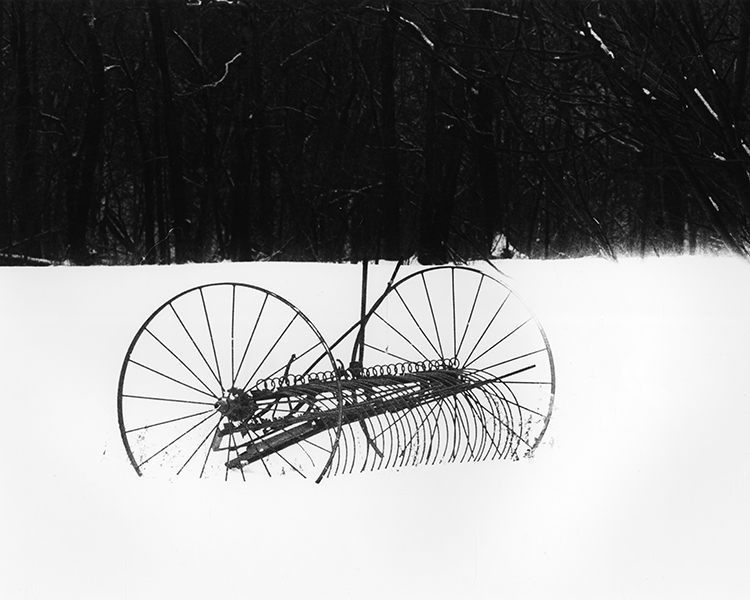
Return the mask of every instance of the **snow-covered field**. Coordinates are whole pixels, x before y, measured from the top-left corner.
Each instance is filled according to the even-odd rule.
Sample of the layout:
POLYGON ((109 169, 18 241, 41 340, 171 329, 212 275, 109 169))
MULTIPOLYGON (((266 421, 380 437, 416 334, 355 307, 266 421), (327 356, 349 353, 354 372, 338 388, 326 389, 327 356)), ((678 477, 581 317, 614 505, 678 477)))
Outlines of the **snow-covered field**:
MULTIPOLYGON (((261 480, 251 485, 138 479, 127 460, 119 436, 116 411, 117 383, 123 356, 138 327, 161 303, 189 286, 234 279, 272 289, 299 307, 330 340, 358 317, 359 266, 260 263, 150 267, 0 269, 0 365, 3 413, 0 429, 0 598, 34 598, 267 598, 745 598, 750 592, 750 434, 750 386, 747 381, 750 331, 750 264, 729 257, 677 257, 643 260, 512 261, 497 263, 536 313, 550 338, 557 370, 556 407, 546 437, 533 460, 424 467, 331 478, 318 485, 289 478, 261 480)), ((389 278, 393 265, 383 264, 371 268, 371 295, 389 278)))

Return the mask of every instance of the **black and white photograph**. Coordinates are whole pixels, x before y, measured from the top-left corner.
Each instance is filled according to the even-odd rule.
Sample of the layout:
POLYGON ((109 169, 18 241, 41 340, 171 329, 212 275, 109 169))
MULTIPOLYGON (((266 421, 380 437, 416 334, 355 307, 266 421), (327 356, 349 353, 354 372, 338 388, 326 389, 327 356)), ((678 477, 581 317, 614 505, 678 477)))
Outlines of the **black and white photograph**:
POLYGON ((0 0, 0 496, 0 599, 183 600, 205 598, 631 600, 746 598, 750 595, 750 384, 750 3, 746 0, 0 0))

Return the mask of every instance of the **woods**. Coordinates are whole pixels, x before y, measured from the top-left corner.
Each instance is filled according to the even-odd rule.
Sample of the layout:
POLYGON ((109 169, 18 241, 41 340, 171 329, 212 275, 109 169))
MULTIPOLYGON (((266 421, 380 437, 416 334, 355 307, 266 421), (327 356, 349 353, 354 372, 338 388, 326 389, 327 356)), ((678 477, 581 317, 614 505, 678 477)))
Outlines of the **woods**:
POLYGON ((657 254, 724 248, 745 257, 750 247, 750 148, 748 139, 750 8, 743 0, 590 1, 508 0, 223 1, 219 0, 1 0, 0 15, 0 255, 85 264, 128 264, 231 260, 350 260, 417 256, 425 264, 497 255, 554 258, 588 255, 657 254))

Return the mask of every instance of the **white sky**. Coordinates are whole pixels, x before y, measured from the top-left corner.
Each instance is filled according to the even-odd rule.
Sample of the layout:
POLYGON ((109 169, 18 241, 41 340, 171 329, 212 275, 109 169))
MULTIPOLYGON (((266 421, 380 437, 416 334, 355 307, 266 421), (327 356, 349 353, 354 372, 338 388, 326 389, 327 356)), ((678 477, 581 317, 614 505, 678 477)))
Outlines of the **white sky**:
MULTIPOLYGON (((359 267, 355 265, 248 264, 169 267, 0 269, 0 363, 4 409, 0 427, 0 598, 56 599, 271 598, 747 598, 750 586, 750 435, 750 387, 746 378, 750 326, 750 265, 733 258, 686 257, 642 260, 511 261, 498 263, 544 324, 555 356, 558 382, 556 408, 546 437, 533 461, 446 465, 337 477, 316 485, 289 479, 262 480, 251 485, 138 479, 127 461, 119 437, 116 412, 117 379, 125 352, 138 327, 161 303, 189 286, 232 279, 269 288, 296 304, 330 340, 358 317, 359 267)), ((371 297, 391 273, 391 264, 372 269, 371 297)))

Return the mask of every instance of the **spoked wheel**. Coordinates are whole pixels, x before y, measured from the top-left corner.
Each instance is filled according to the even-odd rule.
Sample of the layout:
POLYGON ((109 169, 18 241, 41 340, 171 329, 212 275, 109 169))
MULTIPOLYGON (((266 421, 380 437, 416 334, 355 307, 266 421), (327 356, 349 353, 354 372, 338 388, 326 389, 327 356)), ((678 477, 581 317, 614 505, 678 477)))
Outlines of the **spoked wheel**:
POLYGON ((257 476, 288 474, 320 480, 327 473, 340 437, 342 401, 340 382, 333 356, 317 329, 297 308, 276 294, 251 285, 235 283, 218 283, 192 288, 172 298, 151 315, 136 334, 128 350, 121 371, 118 394, 118 413, 121 435, 130 461, 139 475, 159 474, 244 480, 257 476))
POLYGON ((356 428, 345 428, 341 446, 357 448, 363 468, 379 468, 384 460, 393 465, 403 465, 530 456, 540 443, 549 422, 554 398, 555 378, 551 349, 542 327, 520 298, 503 283, 473 268, 454 266, 440 266, 419 271, 400 280, 375 304, 368 315, 365 343, 365 364, 391 365, 379 369, 430 371, 438 378, 456 376, 451 393, 403 413, 379 415, 368 422, 367 440, 356 428), (413 367, 414 363, 423 363, 424 367, 413 367))

